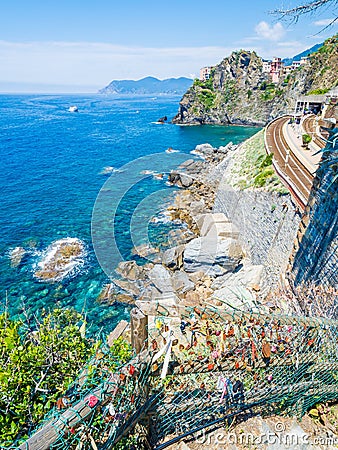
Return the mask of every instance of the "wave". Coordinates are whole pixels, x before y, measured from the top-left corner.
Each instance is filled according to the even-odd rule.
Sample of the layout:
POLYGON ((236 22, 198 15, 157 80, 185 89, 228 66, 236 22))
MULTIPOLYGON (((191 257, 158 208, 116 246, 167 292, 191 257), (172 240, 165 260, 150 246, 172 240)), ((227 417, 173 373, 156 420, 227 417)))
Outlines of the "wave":
POLYGON ((164 151, 169 154, 172 153, 179 153, 179 150, 172 149, 170 146, 169 148, 164 151))
POLYGON ((167 210, 163 210, 165 211, 161 211, 158 215, 153 217, 150 221, 152 223, 159 224, 163 223, 162 224, 170 223, 172 222, 170 212, 167 210))
POLYGON ((195 150, 190 151, 190 155, 191 154, 198 156, 202 159, 205 159, 205 157, 199 150, 193 149, 195 150))
POLYGON ((98 174, 101 175, 109 175, 113 173, 121 173, 125 171, 123 169, 119 169, 112 166, 107 166, 102 169, 102 171, 98 174))
POLYGON ((143 170, 139 173, 142 175, 150 175, 155 179, 159 180, 163 180, 165 176, 165 174, 163 173, 159 173, 155 171, 149 170, 143 170))

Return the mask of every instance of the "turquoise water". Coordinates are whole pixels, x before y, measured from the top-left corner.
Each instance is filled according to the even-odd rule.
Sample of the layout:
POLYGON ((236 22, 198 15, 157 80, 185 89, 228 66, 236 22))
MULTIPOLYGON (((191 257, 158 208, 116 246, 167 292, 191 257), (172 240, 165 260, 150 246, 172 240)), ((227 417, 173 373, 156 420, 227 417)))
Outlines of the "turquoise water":
MULTIPOLYGON (((86 311, 94 333, 100 328, 111 329, 118 320, 127 314, 125 307, 100 305, 96 300, 104 284, 108 282, 108 276, 101 268, 94 253, 91 236, 91 217, 96 198, 106 181, 110 187, 102 189, 115 199, 121 196, 114 225, 114 233, 122 258, 129 258, 133 244, 142 242, 146 230, 151 243, 164 240, 171 225, 161 222, 144 227, 149 218, 158 215, 165 206, 165 201, 174 191, 162 181, 151 177, 133 178, 142 169, 150 168, 154 162, 157 171, 165 172, 180 159, 179 154, 165 154, 168 146, 187 154, 198 144, 208 142, 214 146, 225 145, 230 141, 237 143, 255 133, 255 128, 206 126, 200 127, 181 127, 169 124, 160 125, 153 122, 166 114, 170 119, 177 113, 179 98, 121 98, 98 96, 24 95, 1 95, 0 100, 0 185, 1 193, 0 216, 0 283, 2 305, 6 302, 13 315, 22 314, 24 310, 33 313, 54 305, 69 306, 86 311), (60 282, 53 284, 39 281, 33 277, 34 270, 41 259, 43 250, 54 241, 67 237, 77 237, 84 242, 87 250, 84 264, 70 276, 60 282), (24 247, 26 253, 19 267, 11 267, 9 252, 17 246, 24 247), (110 174, 101 174, 108 167, 119 168, 143 156, 142 164, 132 163, 122 172, 114 172, 108 181, 110 174), (137 223, 130 234, 130 219, 135 208, 144 220, 133 220, 137 223), (78 105, 79 113, 68 113, 69 105, 78 105), (147 156, 158 152, 156 158, 147 156)), ((101 233, 99 238, 101 245, 106 235, 101 233)), ((112 248, 107 241, 105 248, 112 248)))

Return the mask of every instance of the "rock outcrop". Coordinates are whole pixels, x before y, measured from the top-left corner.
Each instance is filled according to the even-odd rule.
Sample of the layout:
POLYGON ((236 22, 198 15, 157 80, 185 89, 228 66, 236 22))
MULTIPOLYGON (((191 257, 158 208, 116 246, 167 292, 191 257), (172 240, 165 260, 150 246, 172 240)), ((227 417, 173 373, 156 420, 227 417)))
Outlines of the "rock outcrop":
POLYGON ((26 250, 22 247, 16 247, 9 252, 9 256, 11 263, 11 267, 15 268, 18 267, 21 263, 26 253, 26 250))
POLYGON ((65 238, 53 242, 45 251, 43 255, 42 260, 38 263, 38 267, 34 274, 35 277, 40 280, 53 282, 58 281, 75 272, 78 267, 84 263, 85 249, 84 243, 80 240, 76 238, 65 238))

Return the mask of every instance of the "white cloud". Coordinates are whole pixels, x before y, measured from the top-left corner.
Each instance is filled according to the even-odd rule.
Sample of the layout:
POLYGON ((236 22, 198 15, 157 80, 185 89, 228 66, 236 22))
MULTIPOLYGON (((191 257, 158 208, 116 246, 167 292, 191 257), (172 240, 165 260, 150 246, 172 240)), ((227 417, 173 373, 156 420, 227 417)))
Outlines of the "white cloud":
POLYGON ((0 64, 1 70, 0 81, 16 83, 32 83, 87 86, 91 85, 95 89, 102 87, 114 79, 137 79, 149 75, 161 78, 184 76, 188 76, 193 72, 198 73, 201 67, 218 63, 233 50, 229 47, 186 47, 150 48, 119 46, 107 43, 72 42, 16 42, 0 41, 0 64))
POLYGON ((270 25, 265 21, 261 21, 256 25, 255 29, 256 35, 257 33, 258 38, 273 41, 279 41, 285 34, 285 30, 282 24, 279 22, 272 26, 270 25))
POLYGON ((318 26, 325 26, 330 25, 330 23, 334 21, 334 18, 330 18, 328 19, 324 19, 316 21, 313 22, 313 25, 318 26))
POLYGON ((271 59, 274 57, 288 58, 296 55, 309 48, 309 44, 304 43, 297 41, 284 41, 276 43, 269 41, 261 41, 261 42, 251 46, 251 50, 255 50, 257 54, 265 59, 271 59))

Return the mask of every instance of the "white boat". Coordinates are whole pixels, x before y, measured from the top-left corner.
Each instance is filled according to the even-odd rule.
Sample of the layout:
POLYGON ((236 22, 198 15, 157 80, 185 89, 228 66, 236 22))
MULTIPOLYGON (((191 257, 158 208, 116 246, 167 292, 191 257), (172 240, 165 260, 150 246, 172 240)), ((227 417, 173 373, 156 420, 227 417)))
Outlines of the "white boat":
POLYGON ((74 105, 75 106, 70 106, 68 110, 70 112, 78 112, 78 107, 74 105))

